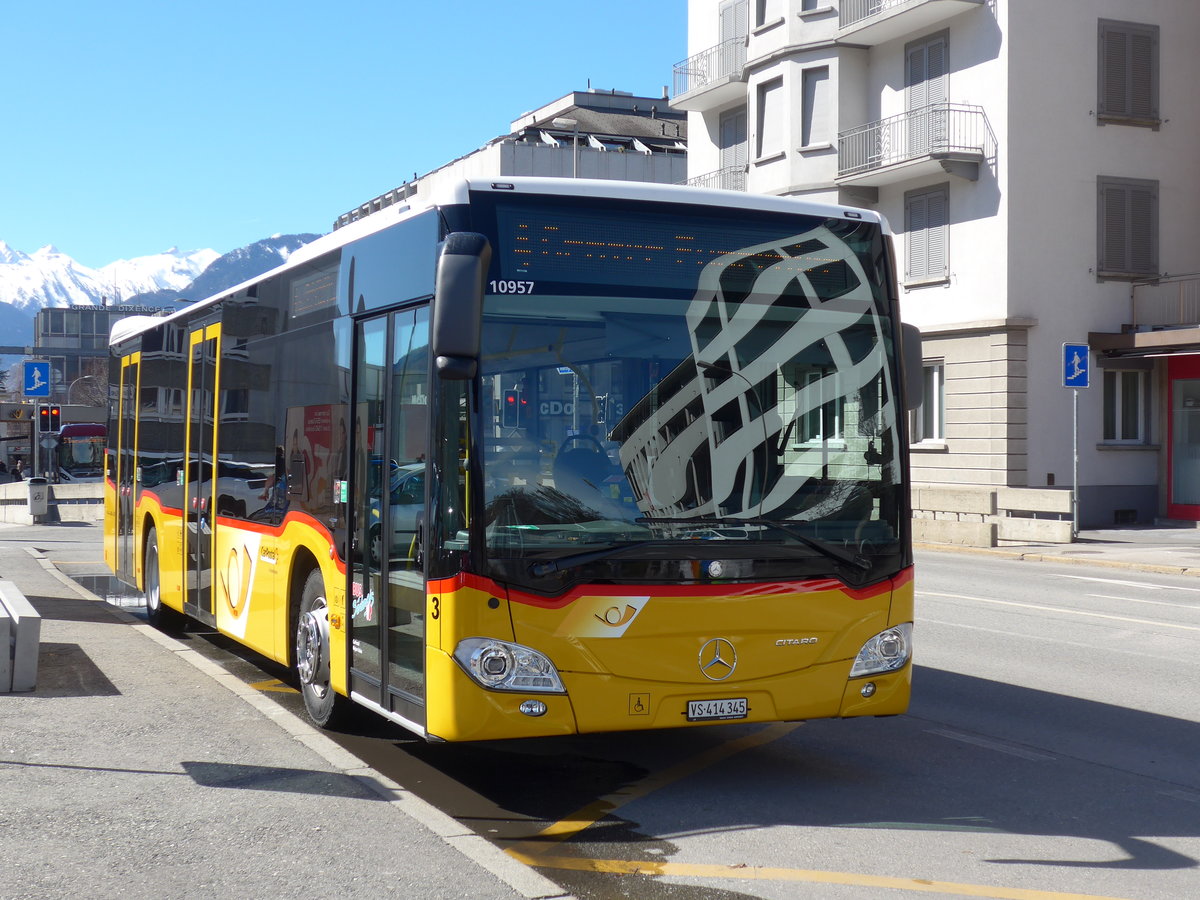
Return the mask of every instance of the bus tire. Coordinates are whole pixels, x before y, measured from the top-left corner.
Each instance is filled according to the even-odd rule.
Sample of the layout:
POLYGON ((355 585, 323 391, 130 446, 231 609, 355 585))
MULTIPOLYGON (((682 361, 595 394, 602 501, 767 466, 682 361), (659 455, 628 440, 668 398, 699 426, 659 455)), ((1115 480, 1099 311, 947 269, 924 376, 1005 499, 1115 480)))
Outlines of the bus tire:
POLYGON ((320 727, 335 729, 347 723, 353 703, 332 689, 330 681, 328 608, 321 571, 314 569, 307 577, 301 595, 296 623, 294 663, 306 709, 311 719, 320 727))
POLYGON ((157 629, 169 632, 181 631, 185 625, 186 617, 178 611, 164 604, 161 595, 161 569, 157 541, 156 529, 151 527, 147 534, 143 563, 143 569, 147 616, 148 623, 157 629))

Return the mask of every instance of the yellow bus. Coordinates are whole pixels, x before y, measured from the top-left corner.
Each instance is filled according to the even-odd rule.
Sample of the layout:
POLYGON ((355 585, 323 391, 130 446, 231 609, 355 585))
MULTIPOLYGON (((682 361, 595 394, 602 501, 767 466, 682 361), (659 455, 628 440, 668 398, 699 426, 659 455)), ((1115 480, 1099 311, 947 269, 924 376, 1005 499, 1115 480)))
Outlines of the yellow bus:
POLYGON ((261 277, 165 316, 123 319, 111 335, 112 410, 106 459, 105 555, 116 575, 145 592, 150 622, 168 629, 192 618, 295 670, 310 717, 331 728, 360 704, 434 742, 902 713, 909 701, 913 611, 906 396, 920 399, 920 337, 900 325, 890 232, 878 213, 784 198, 636 183, 514 178, 463 181, 429 204, 375 202, 261 277))

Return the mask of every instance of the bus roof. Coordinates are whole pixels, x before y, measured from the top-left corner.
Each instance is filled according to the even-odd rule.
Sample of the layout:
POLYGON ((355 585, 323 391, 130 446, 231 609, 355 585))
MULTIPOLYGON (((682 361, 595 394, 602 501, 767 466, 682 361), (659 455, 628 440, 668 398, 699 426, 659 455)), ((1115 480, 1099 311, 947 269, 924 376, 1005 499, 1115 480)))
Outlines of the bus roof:
POLYGON ((327 253, 436 207, 467 203, 471 191, 489 191, 568 196, 685 204, 865 220, 881 225, 886 233, 891 231, 886 219, 878 211, 819 202, 797 197, 783 197, 717 189, 630 181, 515 176, 500 178, 466 178, 442 189, 429 202, 397 203, 358 218, 298 249, 280 266, 185 307, 167 316, 131 316, 115 321, 110 332, 110 344, 117 344, 163 323, 188 318, 198 310, 211 305, 268 277, 305 264, 327 253))

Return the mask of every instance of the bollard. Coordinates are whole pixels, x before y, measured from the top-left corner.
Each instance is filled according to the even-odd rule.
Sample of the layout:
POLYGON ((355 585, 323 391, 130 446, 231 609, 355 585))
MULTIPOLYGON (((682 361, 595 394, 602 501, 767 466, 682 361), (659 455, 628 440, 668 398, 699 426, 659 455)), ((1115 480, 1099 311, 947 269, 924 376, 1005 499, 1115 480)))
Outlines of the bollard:
POLYGON ((41 617, 13 582, 0 581, 0 694, 12 691, 33 691, 36 686, 41 617))

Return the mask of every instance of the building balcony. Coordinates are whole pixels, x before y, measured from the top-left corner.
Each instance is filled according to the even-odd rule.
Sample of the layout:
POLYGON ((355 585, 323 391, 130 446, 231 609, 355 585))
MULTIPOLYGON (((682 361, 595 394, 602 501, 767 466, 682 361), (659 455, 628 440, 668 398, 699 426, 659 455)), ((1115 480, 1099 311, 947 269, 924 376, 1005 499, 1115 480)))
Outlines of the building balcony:
POLYGON ((745 96, 745 76, 746 46, 744 37, 735 37, 694 55, 674 66, 672 108, 691 111, 715 108, 745 96))
POLYGON ((945 172, 973 181, 978 179, 980 166, 993 163, 997 152, 996 139, 982 107, 952 103, 937 103, 844 131, 838 134, 838 184, 875 187, 892 184, 940 172, 945 172))
POLYGON ((932 28, 963 12, 985 5, 986 0, 841 0, 839 7, 839 40, 866 46, 874 46, 932 28))
POLYGON ((743 165, 725 167, 687 180, 684 184, 688 186, 740 191, 746 191, 746 169, 743 165))

